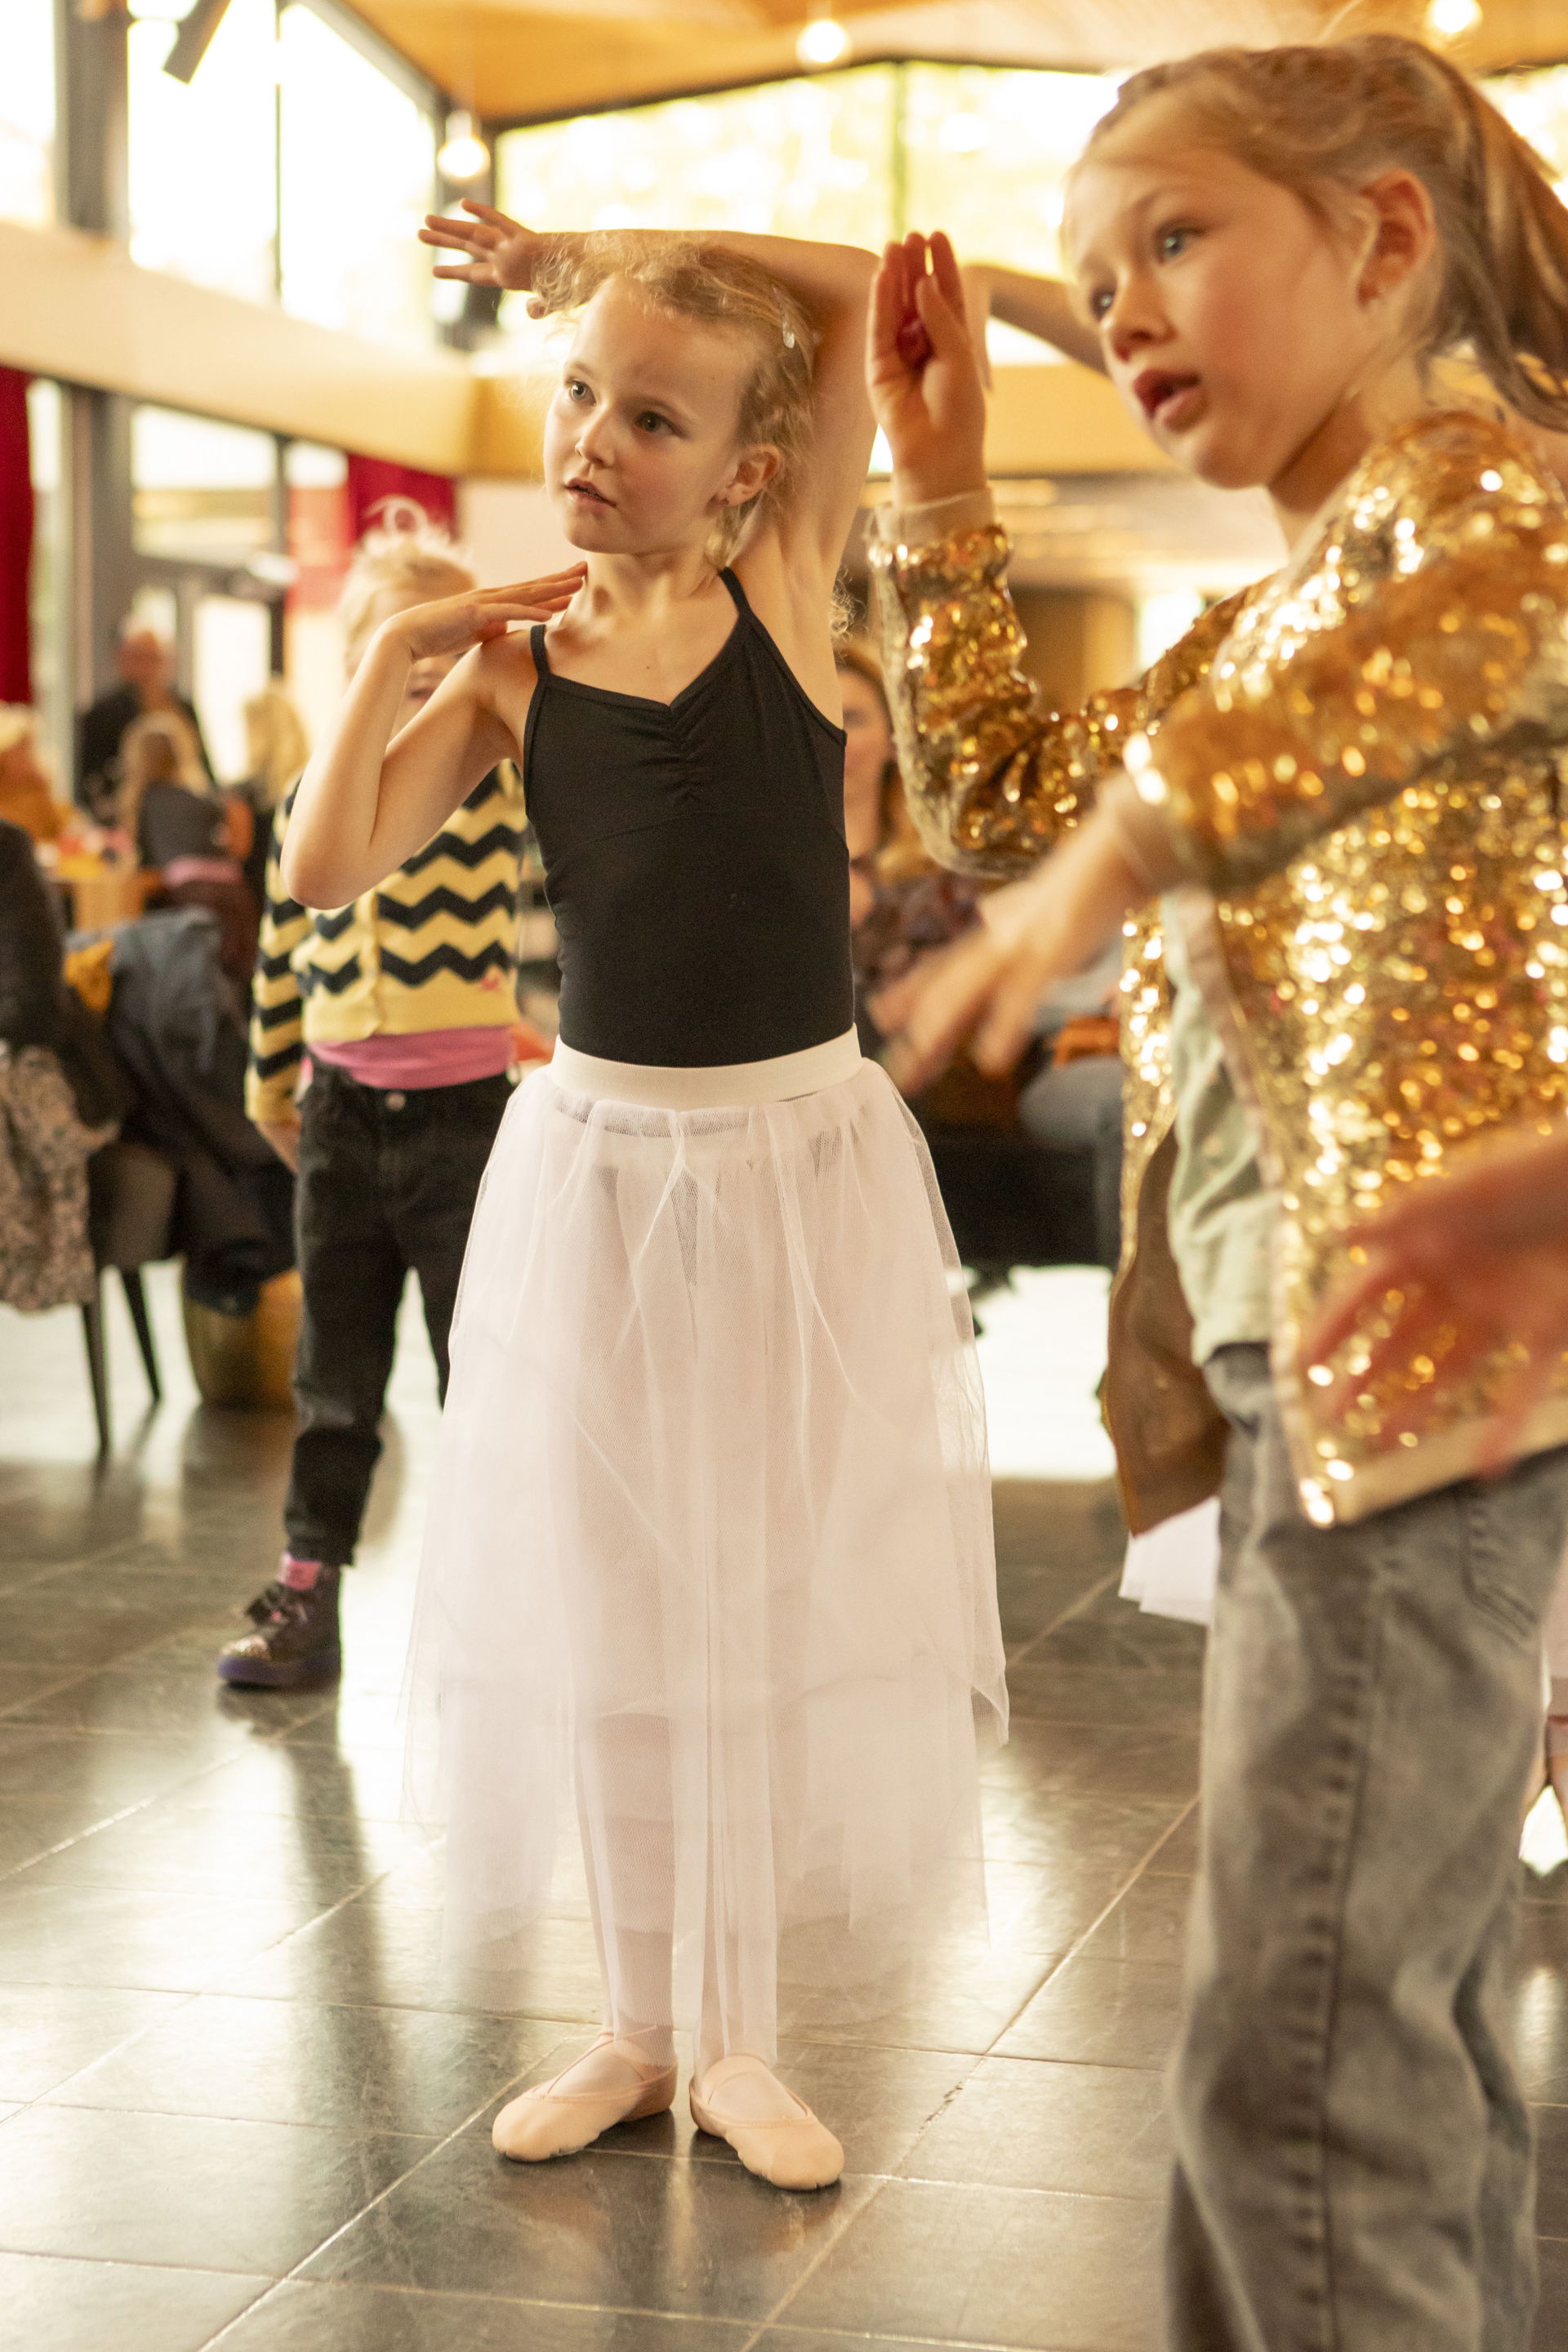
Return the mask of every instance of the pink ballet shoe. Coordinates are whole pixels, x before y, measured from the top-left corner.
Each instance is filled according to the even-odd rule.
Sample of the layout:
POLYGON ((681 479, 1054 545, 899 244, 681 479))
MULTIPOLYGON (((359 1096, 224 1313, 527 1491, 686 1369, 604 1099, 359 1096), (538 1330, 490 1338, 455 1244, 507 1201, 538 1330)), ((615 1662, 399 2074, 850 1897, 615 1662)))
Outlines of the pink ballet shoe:
POLYGON ((667 2112, 673 2104, 677 2076, 676 2067, 657 2068, 637 2045, 605 2032, 585 2054, 550 2083, 525 2092, 500 2110, 492 2127, 492 2143, 500 2154, 517 2162, 541 2161, 581 2150, 615 2125, 667 2112), (617 2088, 562 2088, 595 2052, 611 2049, 638 2073, 640 2080, 617 2088))
POLYGON ((833 2184, 840 2178, 844 2164, 843 2147, 812 2111, 775 2078, 758 2057, 738 2053, 717 2061, 704 2074, 700 2095, 694 2080, 690 2092, 690 2112, 700 2130, 728 2141, 746 2168, 773 2185, 791 2189, 816 2189, 833 2184), (788 2102, 793 2112, 785 2116, 754 2120, 725 2109, 724 2090, 742 2074, 762 2074, 788 2102))

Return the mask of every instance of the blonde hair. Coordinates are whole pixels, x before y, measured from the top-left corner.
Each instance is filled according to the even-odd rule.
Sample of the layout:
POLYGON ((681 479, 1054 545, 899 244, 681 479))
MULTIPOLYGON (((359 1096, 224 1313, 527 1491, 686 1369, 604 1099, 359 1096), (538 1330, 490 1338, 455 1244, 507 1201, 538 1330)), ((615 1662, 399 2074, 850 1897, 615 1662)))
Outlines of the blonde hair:
POLYGON ((203 798, 215 797, 214 786, 204 764, 195 730, 178 710, 155 710, 140 716, 126 730, 120 744, 121 777, 117 798, 117 822, 135 840, 142 798, 151 783, 168 782, 203 798))
POLYGON ((37 714, 28 706, 0 703, 0 758, 4 758, 16 747, 36 738, 37 727, 37 714))
POLYGON ((1089 138, 1085 161, 1154 97, 1177 96, 1199 133, 1260 176, 1286 187, 1329 221, 1381 172, 1401 167, 1420 179, 1432 203, 1441 253, 1441 278, 1416 331, 1416 355, 1426 362, 1454 352, 1470 357, 1505 402, 1531 422, 1559 431, 1568 427, 1568 215, 1537 154, 1457 67, 1414 39, 1369 33, 1317 46, 1211 49, 1131 75, 1089 138))
POLYGON ((373 509, 378 521, 358 542, 340 595, 339 610, 344 631, 346 663, 353 670, 374 625, 374 605, 389 591, 427 602, 463 593, 476 586, 478 577, 453 537, 432 520, 422 507, 408 498, 388 498, 373 509))
POLYGON ((626 233, 599 234, 589 243, 565 238, 553 242, 535 277, 530 312, 542 317, 581 308, 610 279, 624 280, 658 310, 744 336, 756 354, 742 393, 736 431, 742 446, 772 446, 782 461, 773 478, 751 499, 725 510, 710 534, 710 556, 720 569, 733 558, 761 512, 782 502, 801 467, 811 442, 814 415, 814 362, 819 338, 816 325, 804 301, 773 275, 742 255, 690 238, 626 233))
POLYGON ((247 699, 242 707, 251 777, 260 784, 268 804, 276 807, 304 768, 309 757, 309 740, 301 717, 281 680, 273 677, 260 693, 247 699))

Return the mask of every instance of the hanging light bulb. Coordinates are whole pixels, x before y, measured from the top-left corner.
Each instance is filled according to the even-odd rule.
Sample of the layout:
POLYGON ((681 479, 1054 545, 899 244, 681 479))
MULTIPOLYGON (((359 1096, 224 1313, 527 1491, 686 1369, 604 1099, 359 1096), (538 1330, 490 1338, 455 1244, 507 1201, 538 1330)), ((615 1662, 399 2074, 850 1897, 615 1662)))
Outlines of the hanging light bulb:
POLYGON ((484 142, 475 134, 472 115, 467 110, 457 110, 447 117, 445 142, 437 153, 437 165, 444 178, 452 183, 468 183, 479 178, 489 168, 489 153, 484 142))
POLYGON ((823 68, 837 65, 848 54, 851 45, 849 34, 829 11, 810 19, 803 27, 797 38, 796 53, 800 62, 809 68, 823 68))
POLYGON ((1426 29, 1433 37, 1443 40, 1457 40, 1473 30, 1481 20, 1482 9, 1479 0, 1430 0, 1426 17, 1426 29))

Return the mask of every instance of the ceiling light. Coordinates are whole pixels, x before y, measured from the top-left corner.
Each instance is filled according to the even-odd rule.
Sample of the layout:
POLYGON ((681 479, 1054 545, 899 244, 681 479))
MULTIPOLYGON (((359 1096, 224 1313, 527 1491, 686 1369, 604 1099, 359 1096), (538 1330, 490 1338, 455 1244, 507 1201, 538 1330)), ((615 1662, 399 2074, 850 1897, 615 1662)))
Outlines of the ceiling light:
POLYGON ((830 67, 838 63, 848 54, 851 45, 849 34, 829 13, 811 18, 803 27, 796 42, 796 55, 802 64, 813 68, 830 67))
POLYGON ((449 114, 447 120, 445 141, 437 157, 438 168, 446 181, 461 184, 477 180, 489 170, 490 159, 489 150, 475 132, 472 117, 468 111, 460 109, 449 114))
POLYGON ((1447 40, 1457 39, 1472 31, 1481 20, 1482 10, 1479 0, 1430 0, 1426 17, 1426 29, 1435 37, 1447 40))

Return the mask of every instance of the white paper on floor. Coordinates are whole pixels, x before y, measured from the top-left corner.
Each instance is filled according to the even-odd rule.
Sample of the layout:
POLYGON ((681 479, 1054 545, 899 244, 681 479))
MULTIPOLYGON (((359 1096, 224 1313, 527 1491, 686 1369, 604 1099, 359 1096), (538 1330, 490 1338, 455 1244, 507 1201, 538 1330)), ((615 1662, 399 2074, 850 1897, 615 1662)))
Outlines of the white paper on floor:
POLYGON ((983 1328, 978 1350, 985 1393, 992 1472, 999 1477, 1090 1480, 1111 1475, 1114 1454, 1101 1423, 1095 1392, 1105 1366, 1109 1274, 1099 1267, 1016 1269, 1009 1286, 985 1294, 976 1308, 983 1328))

